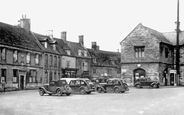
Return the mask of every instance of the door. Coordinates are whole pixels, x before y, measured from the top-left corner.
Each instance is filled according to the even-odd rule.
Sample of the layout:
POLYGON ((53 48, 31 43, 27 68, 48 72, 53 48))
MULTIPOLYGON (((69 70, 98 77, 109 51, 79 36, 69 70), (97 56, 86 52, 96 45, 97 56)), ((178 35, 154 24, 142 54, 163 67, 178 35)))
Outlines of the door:
POLYGON ((109 80, 108 79, 107 84, 105 87, 106 90, 109 91, 113 91, 114 85, 114 81, 113 80, 109 80))
POLYGON ((19 88, 20 90, 24 90, 25 86, 25 75, 20 75, 19 78, 19 88))
POLYGON ((174 73, 170 73, 170 85, 173 86, 174 86, 174 73))

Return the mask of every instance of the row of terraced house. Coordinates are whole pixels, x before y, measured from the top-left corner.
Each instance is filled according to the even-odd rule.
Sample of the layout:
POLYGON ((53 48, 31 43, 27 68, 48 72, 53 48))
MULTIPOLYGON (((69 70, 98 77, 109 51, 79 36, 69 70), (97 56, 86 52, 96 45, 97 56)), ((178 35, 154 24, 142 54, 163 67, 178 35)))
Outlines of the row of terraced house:
POLYGON ((55 38, 50 30, 47 35, 39 34, 31 31, 31 24, 30 19, 24 16, 19 20, 19 24, 15 26, 7 24, 0 22, 0 81, 5 80, 7 84, 6 83, 7 90, 13 90, 34 89, 46 83, 57 80, 63 77, 68 77, 72 78, 82 77, 90 79, 100 77, 120 77, 120 52, 112 52, 99 50, 99 47, 96 42, 92 42, 91 48, 86 48, 84 45, 84 36, 82 35, 79 36, 79 42, 72 42, 67 40, 67 36, 65 31, 61 33, 61 38, 55 38))

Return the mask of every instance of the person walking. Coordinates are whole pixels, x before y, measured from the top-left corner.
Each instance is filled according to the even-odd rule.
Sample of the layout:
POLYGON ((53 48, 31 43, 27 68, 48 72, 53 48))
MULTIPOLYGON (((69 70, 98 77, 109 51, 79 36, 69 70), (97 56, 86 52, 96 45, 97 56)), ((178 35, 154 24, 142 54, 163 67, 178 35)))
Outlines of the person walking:
POLYGON ((5 94, 5 87, 6 83, 3 79, 2 82, 1 81, 3 91, 5 94))

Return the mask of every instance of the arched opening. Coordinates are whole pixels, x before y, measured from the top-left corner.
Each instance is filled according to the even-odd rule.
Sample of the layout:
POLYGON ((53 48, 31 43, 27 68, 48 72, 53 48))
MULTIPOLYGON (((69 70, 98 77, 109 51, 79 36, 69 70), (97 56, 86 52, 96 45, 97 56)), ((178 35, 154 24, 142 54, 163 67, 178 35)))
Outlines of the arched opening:
POLYGON ((135 82, 135 81, 141 77, 141 78, 146 76, 146 71, 145 70, 141 68, 138 68, 133 71, 134 75, 134 84, 135 82))

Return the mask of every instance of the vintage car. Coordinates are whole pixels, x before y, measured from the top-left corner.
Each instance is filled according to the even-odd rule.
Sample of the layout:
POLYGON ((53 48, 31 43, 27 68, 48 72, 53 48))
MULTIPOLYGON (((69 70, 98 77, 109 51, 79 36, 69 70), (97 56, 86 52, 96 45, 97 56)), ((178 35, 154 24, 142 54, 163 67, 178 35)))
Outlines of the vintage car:
POLYGON ((59 96, 63 96, 61 95, 66 94, 68 97, 72 92, 72 90, 67 83, 66 80, 60 80, 56 81, 52 81, 48 84, 46 84, 41 87, 39 87, 39 92, 40 96, 43 96, 45 94, 50 94, 48 95, 57 94, 59 96))
POLYGON ((128 85, 127 85, 124 83, 122 82, 124 81, 118 78, 110 78, 106 79, 106 78, 104 79, 98 79, 97 82, 98 82, 96 88, 96 89, 99 93, 104 92, 104 93, 108 92, 123 93, 124 93, 124 92, 129 90, 128 85))
POLYGON ((135 87, 140 88, 147 86, 148 87, 155 88, 159 88, 160 86, 159 82, 156 80, 152 80, 148 77, 145 77, 137 79, 134 85, 135 87))
POLYGON ((95 91, 95 89, 94 85, 93 85, 87 81, 90 79, 86 80, 88 79, 84 78, 86 79, 82 78, 62 78, 59 80, 66 80, 69 86, 71 87, 72 91, 72 92, 76 93, 85 94, 89 94, 94 91, 95 91))

